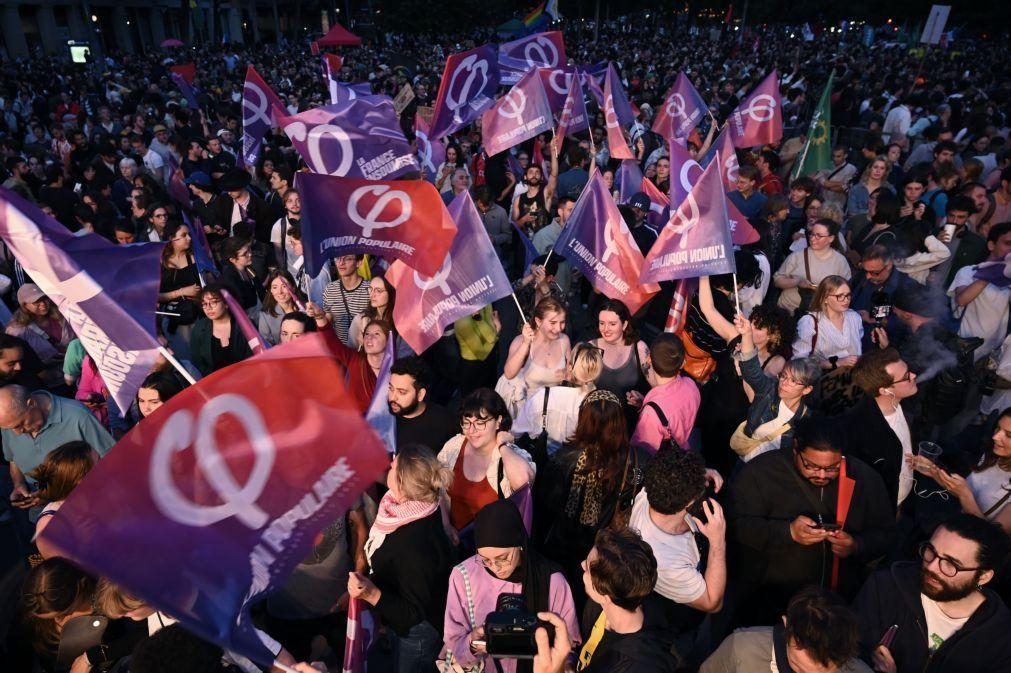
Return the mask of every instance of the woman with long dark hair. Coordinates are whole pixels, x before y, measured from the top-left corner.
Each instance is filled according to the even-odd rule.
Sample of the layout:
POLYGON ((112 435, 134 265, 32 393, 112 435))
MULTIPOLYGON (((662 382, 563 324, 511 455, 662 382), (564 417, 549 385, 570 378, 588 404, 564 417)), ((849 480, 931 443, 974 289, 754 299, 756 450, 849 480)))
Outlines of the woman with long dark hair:
POLYGON ((292 290, 296 291, 294 278, 286 271, 276 269, 269 272, 266 279, 267 291, 265 295, 259 316, 258 327, 260 334, 270 345, 277 345, 280 341, 280 328, 284 316, 298 310, 296 299, 304 300, 304 297, 296 297, 292 295, 292 290))
POLYGON ((177 222, 172 222, 164 229, 164 238, 168 243, 162 251, 161 262, 161 278, 158 300, 162 311, 173 315, 166 316, 163 325, 173 351, 182 359, 189 359, 188 344, 192 333, 193 325, 201 315, 197 300, 201 286, 200 278, 193 253, 191 233, 187 225, 177 222))
POLYGON ((225 240, 221 246, 222 272, 221 282, 228 287, 254 324, 257 322, 261 304, 265 291, 263 283, 256 275, 253 268, 253 261, 252 242, 244 237, 232 236, 225 240))
POLYGON ((380 275, 376 275, 370 281, 369 292, 369 305, 352 320, 349 330, 349 345, 353 348, 360 348, 362 341, 362 335, 366 325, 375 320, 383 320, 393 325, 393 311, 396 299, 396 288, 380 275))
POLYGON ((201 290, 199 297, 204 316, 195 323, 190 343, 191 361, 204 376, 242 360, 252 355, 248 342, 243 336, 224 299, 221 285, 211 284, 201 290))

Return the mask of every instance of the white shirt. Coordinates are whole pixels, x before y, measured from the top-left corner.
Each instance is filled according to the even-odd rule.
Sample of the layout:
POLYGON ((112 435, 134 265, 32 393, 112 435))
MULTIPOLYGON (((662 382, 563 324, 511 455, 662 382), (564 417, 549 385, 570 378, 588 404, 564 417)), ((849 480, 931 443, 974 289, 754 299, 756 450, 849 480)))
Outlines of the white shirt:
MULTIPOLYGON (((1008 490, 1011 490, 1011 473, 1006 472, 996 464, 979 472, 972 472, 966 479, 974 499, 982 512, 986 512, 1005 496, 1008 490)), ((988 519, 994 519, 1007 505, 1010 499, 988 515, 988 519)))
POLYGON ((769 259, 763 254, 754 254, 754 258, 758 263, 761 273, 761 281, 759 287, 755 287, 751 285, 741 289, 738 292, 743 314, 749 316, 754 308, 763 302, 768 291, 772 275, 769 259))
POLYGON ((932 652, 936 651, 940 646, 956 632, 964 626, 969 618, 952 618, 944 614, 937 603, 921 593, 921 601, 927 624, 927 648, 932 652))
POLYGON ((909 427, 900 404, 896 411, 891 414, 885 414, 884 418, 901 443, 903 455, 901 461, 898 489, 898 504, 901 505, 913 488, 913 471, 906 457, 912 455, 911 435, 909 427))
POLYGON ((639 532, 642 538, 652 549, 657 562, 658 577, 655 587, 655 591, 666 598, 680 604, 691 603, 705 594, 706 588, 705 579, 698 569, 701 558, 693 534, 689 531, 679 535, 673 535, 662 530, 653 522, 650 516, 646 491, 642 489, 635 499, 628 527, 639 532))
POLYGON ((887 143, 893 140, 893 135, 903 137, 907 135, 911 124, 911 114, 909 108, 904 105, 900 105, 891 109, 887 115, 882 130, 882 140, 887 143))
MULTIPOLYGON (((981 293, 970 303, 964 307, 959 333, 962 338, 979 337, 984 339, 984 344, 975 350, 974 359, 978 361, 990 354, 1000 346, 1007 334, 1011 288, 1004 288, 988 283, 981 293)), ((957 316, 962 309, 954 301, 956 290, 971 285, 975 280, 974 275, 979 266, 965 266, 957 272, 947 292, 952 299, 952 310, 957 316)))
POLYGON ((862 355, 863 324, 860 315, 851 309, 844 313, 843 327, 841 331, 822 313, 818 313, 817 326, 817 338, 815 342, 816 321, 812 314, 806 314, 799 321, 797 327, 797 335, 793 345, 793 358, 806 357, 813 355, 825 359, 835 356, 839 358, 862 355))
POLYGON ((149 149, 142 159, 143 164, 148 172, 160 183, 165 182, 165 163, 161 156, 156 152, 149 149))
MULTIPOLYGON (((546 422, 549 441, 563 443, 574 434, 577 424, 580 404, 588 393, 578 388, 553 386, 549 395, 546 422)), ((513 423, 512 432, 516 435, 526 434, 533 438, 537 437, 543 429, 542 418, 545 388, 541 388, 527 399, 513 423)))
MULTIPOLYGON (((779 409, 777 417, 758 426, 752 433, 752 437, 756 439, 760 439, 768 437, 777 431, 792 419, 796 412, 792 410, 784 403, 780 401, 779 409)), ((750 462, 754 457, 773 450, 779 449, 781 438, 783 433, 779 433, 774 437, 766 441, 744 456, 743 457, 744 462, 750 462)))

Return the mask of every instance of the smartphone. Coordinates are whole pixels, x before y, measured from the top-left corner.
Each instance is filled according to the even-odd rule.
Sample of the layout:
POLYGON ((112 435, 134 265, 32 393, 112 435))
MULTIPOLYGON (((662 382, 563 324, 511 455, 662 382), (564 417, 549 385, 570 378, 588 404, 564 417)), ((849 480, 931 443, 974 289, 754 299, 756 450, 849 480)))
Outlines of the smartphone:
POLYGON ((823 522, 825 523, 815 523, 814 528, 831 532, 837 531, 841 530, 841 525, 834 523, 823 522))
POLYGON ((879 646, 883 646, 887 648, 890 648, 896 634, 898 628, 898 624, 893 624, 886 630, 878 644, 879 646))
POLYGON ((715 498, 715 488, 712 482, 708 482, 703 493, 687 510, 687 514, 695 519, 704 523, 708 522, 704 506, 704 501, 715 498))

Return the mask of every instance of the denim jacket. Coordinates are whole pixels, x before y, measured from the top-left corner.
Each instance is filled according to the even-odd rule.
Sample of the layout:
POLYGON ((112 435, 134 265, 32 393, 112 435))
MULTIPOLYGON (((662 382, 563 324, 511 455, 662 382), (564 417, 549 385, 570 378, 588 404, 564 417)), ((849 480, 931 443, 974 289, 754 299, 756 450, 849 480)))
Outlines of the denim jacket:
MULTIPOLYGON (((750 437, 759 426, 778 417, 780 401, 778 390, 778 380, 764 373, 759 363, 757 349, 741 355, 740 368, 743 379, 750 385, 754 392, 754 399, 748 410, 745 428, 745 433, 750 437)), ((791 427, 780 436, 780 447, 791 447, 793 442, 793 427, 796 421, 808 415, 810 411, 802 399, 793 417, 789 422, 791 427)))

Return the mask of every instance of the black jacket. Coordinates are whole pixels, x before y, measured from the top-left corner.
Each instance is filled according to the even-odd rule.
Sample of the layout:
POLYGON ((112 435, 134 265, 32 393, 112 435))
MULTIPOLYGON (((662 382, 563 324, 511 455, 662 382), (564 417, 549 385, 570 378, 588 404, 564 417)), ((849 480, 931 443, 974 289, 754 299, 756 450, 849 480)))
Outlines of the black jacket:
POLYGON ((982 590, 986 600, 960 629, 931 655, 927 648, 928 637, 919 588, 919 563, 897 563, 890 568, 876 572, 862 588, 854 604, 861 630, 861 653, 865 661, 871 661, 871 654, 887 629, 893 624, 898 626, 890 651, 897 664, 898 673, 1011 673, 1011 613, 999 597, 987 588, 982 590))
MULTIPOLYGON (((826 522, 835 522, 838 491, 838 478, 821 488, 812 485, 796 471, 793 451, 781 449, 758 456, 746 465, 728 487, 727 515, 729 536, 736 544, 737 557, 740 563, 739 576, 749 586, 764 585, 799 589, 810 583, 829 587, 833 556, 828 542, 803 547, 792 540, 789 524, 800 514, 816 520, 819 513, 826 522)), ((893 538, 895 515, 880 477, 860 459, 849 457, 846 462, 847 476, 856 482, 844 530, 856 539, 858 551, 841 562, 839 593, 852 597, 863 581, 866 564, 886 553, 893 538)))
MULTIPOLYGON (((250 197, 246 211, 246 218, 252 221, 256 240, 269 244, 271 229, 277 218, 273 218, 270 206, 260 197, 250 191, 250 197)), ((227 230, 231 232, 232 215, 235 202, 228 194, 223 194, 218 197, 215 206, 215 221, 227 230)))
MULTIPOLYGON (((845 421, 848 455, 855 456, 878 472, 883 481, 892 511, 897 507, 899 478, 903 459, 903 450, 900 440, 888 423, 875 400, 865 395, 857 405, 846 414, 845 421)), ((910 430, 912 446, 917 446, 917 432, 919 425, 906 409, 904 403, 902 410, 910 430)))
MULTIPOLYGON (((221 368, 220 363, 215 363, 212 356, 212 322, 203 316, 194 323, 190 341, 191 361, 204 377, 221 368)), ((240 331, 236 320, 232 318, 229 347, 233 358, 236 362, 252 356, 252 353, 247 341, 240 331)))
POLYGON ((385 623, 401 636, 406 636, 410 628, 425 621, 429 622, 438 632, 442 633, 449 575, 453 565, 452 550, 443 528, 440 511, 436 510, 433 514, 402 526, 386 536, 382 544, 374 553, 371 560, 371 579, 381 591, 381 596, 375 607, 385 623))

